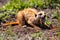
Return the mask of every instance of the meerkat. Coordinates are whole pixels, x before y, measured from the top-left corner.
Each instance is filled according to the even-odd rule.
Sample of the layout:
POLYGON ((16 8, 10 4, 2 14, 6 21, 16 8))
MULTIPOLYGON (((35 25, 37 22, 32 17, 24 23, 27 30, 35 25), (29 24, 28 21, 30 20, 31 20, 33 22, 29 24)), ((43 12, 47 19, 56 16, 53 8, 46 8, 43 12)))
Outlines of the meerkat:
POLYGON ((16 22, 9 22, 5 24, 4 25, 8 26, 6 25, 18 24, 21 28, 25 23, 25 21, 34 28, 40 30, 40 28, 34 24, 33 23, 34 21, 35 23, 38 19, 43 17, 44 16, 44 12, 42 11, 38 12, 36 9, 32 8, 29 8, 22 10, 18 12, 17 17, 17 18, 16 22), (43 13, 43 14, 42 15, 42 13, 43 13))
POLYGON ((24 22, 23 20, 26 20, 28 22, 34 20, 35 18, 35 14, 36 16, 37 10, 36 9, 28 8, 27 9, 21 10, 18 12, 16 16, 17 16, 17 18, 16 22, 9 22, 3 25, 7 25, 16 24, 20 24, 18 25, 22 26, 24 25, 23 21, 24 22), (31 19, 32 19, 33 20, 31 20, 31 19), (30 21, 28 21, 28 20, 29 20, 30 21))

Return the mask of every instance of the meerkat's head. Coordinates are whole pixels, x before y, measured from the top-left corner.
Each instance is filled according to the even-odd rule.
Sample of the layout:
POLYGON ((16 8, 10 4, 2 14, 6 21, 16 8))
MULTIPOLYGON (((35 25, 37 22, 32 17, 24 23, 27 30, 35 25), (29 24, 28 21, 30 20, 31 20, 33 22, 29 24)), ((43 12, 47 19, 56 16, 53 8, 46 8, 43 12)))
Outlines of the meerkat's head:
POLYGON ((45 17, 45 12, 43 11, 41 11, 37 13, 37 18, 41 18, 45 17))

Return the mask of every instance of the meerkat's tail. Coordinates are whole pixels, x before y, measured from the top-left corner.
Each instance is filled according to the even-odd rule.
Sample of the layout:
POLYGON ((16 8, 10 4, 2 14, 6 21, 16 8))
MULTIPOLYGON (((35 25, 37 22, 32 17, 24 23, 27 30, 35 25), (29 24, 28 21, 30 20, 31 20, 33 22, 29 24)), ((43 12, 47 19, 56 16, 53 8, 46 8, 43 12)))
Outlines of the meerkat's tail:
POLYGON ((14 25, 14 24, 18 24, 18 22, 9 22, 4 24, 3 25, 3 26, 14 25))

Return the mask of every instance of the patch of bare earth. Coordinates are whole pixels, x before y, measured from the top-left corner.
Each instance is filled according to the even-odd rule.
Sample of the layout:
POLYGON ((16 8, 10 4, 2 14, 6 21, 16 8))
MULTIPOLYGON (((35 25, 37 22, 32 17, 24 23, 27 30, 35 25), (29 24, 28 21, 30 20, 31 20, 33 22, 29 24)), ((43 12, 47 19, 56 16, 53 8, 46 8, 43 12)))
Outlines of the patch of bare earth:
MULTIPOLYGON (((15 26, 6 26, 6 28, 5 28, 2 26, 0 26, 0 40, 60 40, 60 38, 58 34, 59 31, 60 33, 60 30, 54 30, 50 31, 46 29, 45 30, 41 30, 39 31, 43 33, 39 36, 40 35, 37 35, 35 37, 34 33, 36 33, 36 30, 33 29, 35 28, 29 27, 28 26, 24 28, 22 27, 23 28, 19 28, 16 30, 12 30, 18 27, 18 25, 15 26), (34 37, 30 35, 33 34, 34 36, 34 37)), ((47 9, 43 11, 47 12, 45 13, 49 13, 47 14, 51 17, 47 19, 51 20, 52 11, 53 11, 55 10, 47 9)), ((6 2, 4 0, 0 0, 0 7, 2 7, 6 2)), ((6 22, 13 20, 11 19, 16 20, 15 18, 14 18, 10 18, 5 21, 6 22)), ((58 23, 52 25, 54 25, 54 26, 58 23)), ((56 20, 56 19, 55 18, 55 20, 56 20)), ((2 23, 2 22, 1 21, 1 23, 2 23)), ((0 23, 0 25, 1 25, 1 24, 0 23)), ((39 33, 39 32, 38 31, 38 33, 39 33)))

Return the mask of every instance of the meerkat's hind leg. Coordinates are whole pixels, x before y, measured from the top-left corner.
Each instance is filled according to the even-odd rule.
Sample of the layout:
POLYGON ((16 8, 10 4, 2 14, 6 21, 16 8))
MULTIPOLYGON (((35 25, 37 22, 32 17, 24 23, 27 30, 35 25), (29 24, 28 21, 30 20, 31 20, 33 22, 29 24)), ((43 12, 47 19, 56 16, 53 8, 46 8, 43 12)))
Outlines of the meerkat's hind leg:
POLYGON ((23 15, 21 16, 17 19, 17 21, 19 26, 22 27, 27 27, 23 25, 25 25, 25 20, 23 15))

